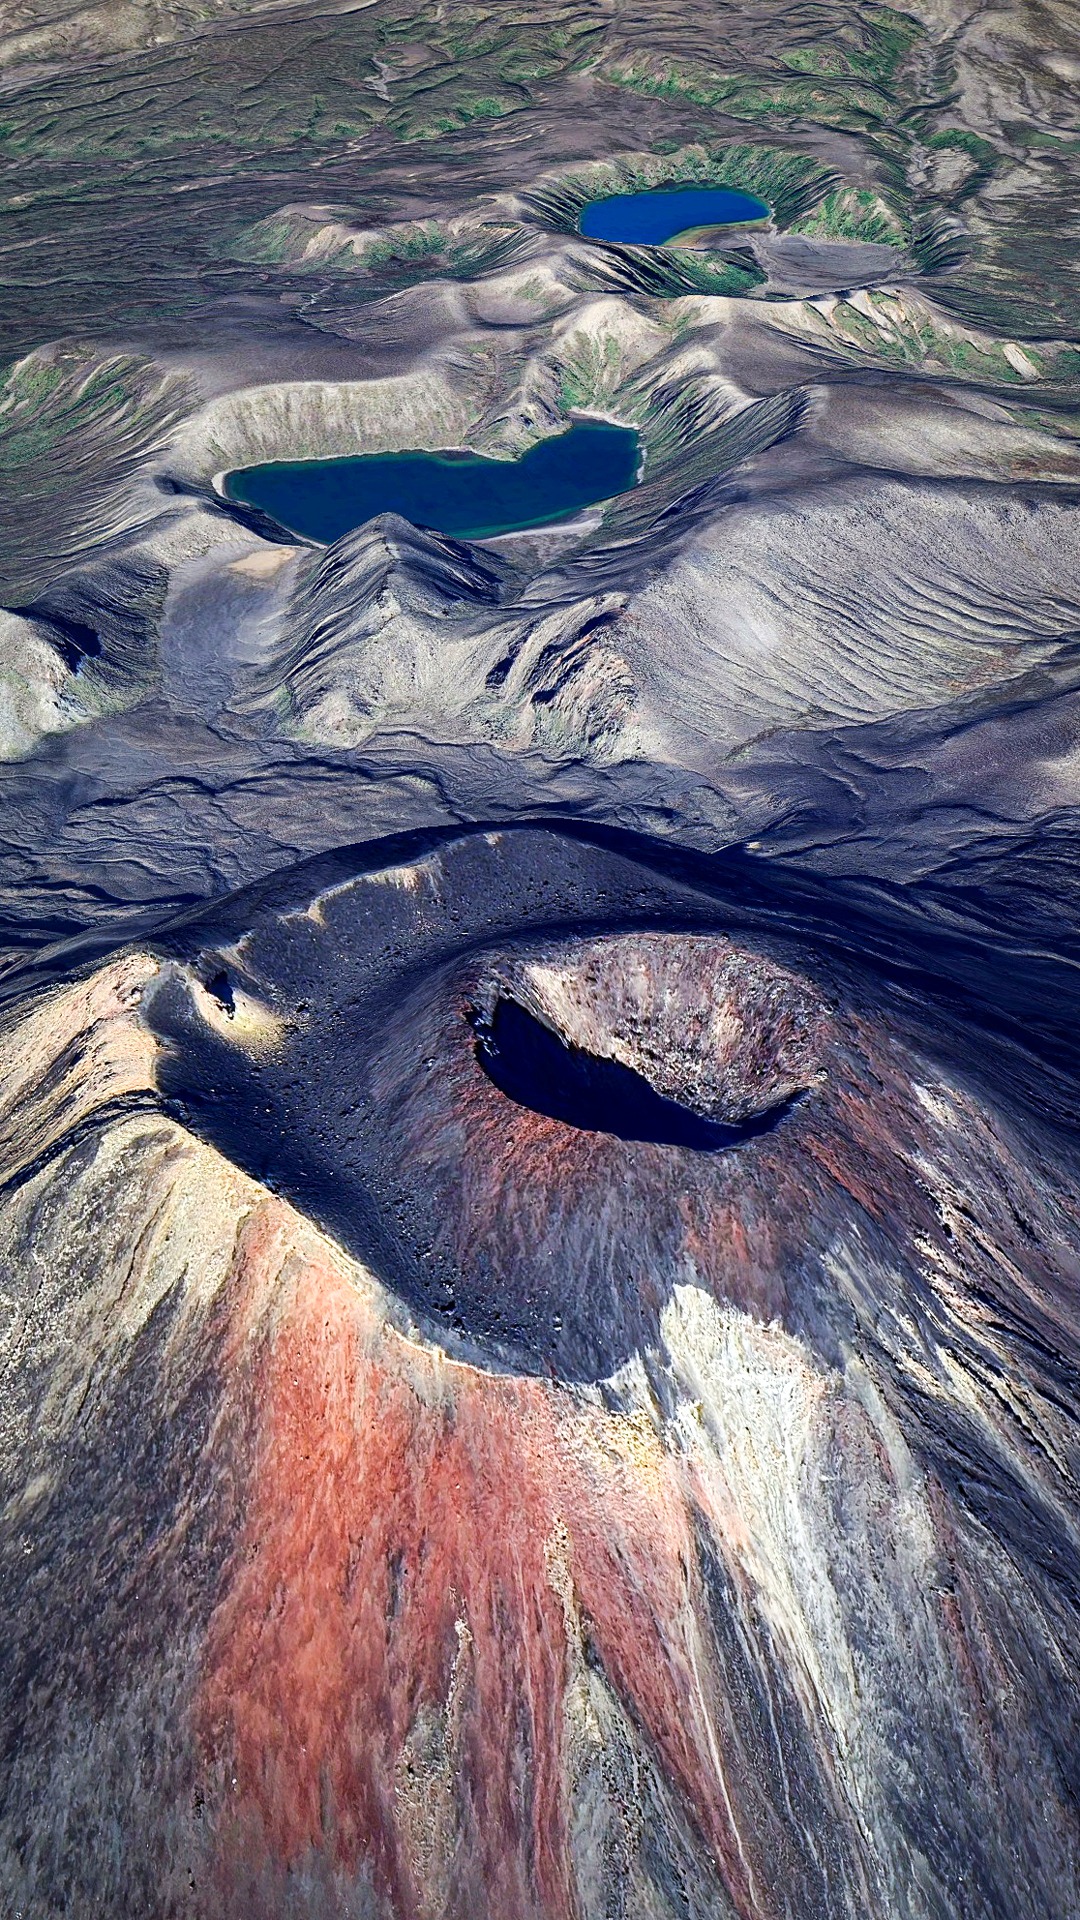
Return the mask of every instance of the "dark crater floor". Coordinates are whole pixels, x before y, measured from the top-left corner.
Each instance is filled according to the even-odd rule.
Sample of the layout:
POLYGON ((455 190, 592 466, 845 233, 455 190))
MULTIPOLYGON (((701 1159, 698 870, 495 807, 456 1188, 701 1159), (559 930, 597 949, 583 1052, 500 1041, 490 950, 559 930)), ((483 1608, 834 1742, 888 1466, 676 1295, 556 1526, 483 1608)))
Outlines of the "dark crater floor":
POLYGON ((169 1110, 253 1176, 284 1195, 378 1274, 399 1300, 491 1363, 577 1378, 602 1378, 655 1333, 667 1287, 643 1276, 675 1274, 683 1190, 713 1188, 728 1162, 781 1148, 789 1127, 816 1104, 819 998, 803 979, 726 936, 730 913, 691 886, 601 847, 540 831, 465 836, 400 869, 360 874, 302 899, 303 880, 253 896, 246 925, 243 904, 189 923, 170 944, 177 955, 149 996, 144 1016, 162 1042, 157 1080, 169 1110), (609 1217, 597 1231, 598 1195, 609 1217))
POLYGON ((1039 968, 935 942, 936 983, 927 951, 897 929, 871 964, 844 952, 853 929, 823 919, 819 905, 745 859, 719 867, 642 860, 640 841, 533 828, 387 843, 388 865, 376 867, 369 849, 311 864, 176 928, 143 1015, 161 1043, 157 1084, 169 1110, 247 1172, 283 1195, 373 1271, 408 1314, 486 1366, 601 1381, 654 1342, 671 1290, 696 1272, 735 1307, 782 1323, 824 1357, 846 1338, 826 1262, 857 1195, 867 1195, 867 1230, 890 1262, 917 1272, 905 1202, 889 1193, 883 1218, 874 1195, 885 1165, 922 1140, 928 1116, 913 1088, 958 1076, 976 1102, 1035 1126, 1053 1064, 1025 1050, 1040 1043, 1039 968), (970 1040, 971 986, 983 995, 978 1049, 970 1040), (1011 1000, 1025 983, 1024 1052, 1011 1000))
POLYGON ((510 998, 499 998, 489 1018, 474 1012, 469 1016, 476 1033, 476 1057, 496 1088, 515 1104, 577 1129, 608 1134, 621 1140, 646 1141, 710 1154, 731 1149, 774 1129, 789 1114, 795 1101, 787 1099, 734 1126, 707 1117, 657 1092, 643 1076, 616 1060, 601 1058, 568 1043, 510 998))

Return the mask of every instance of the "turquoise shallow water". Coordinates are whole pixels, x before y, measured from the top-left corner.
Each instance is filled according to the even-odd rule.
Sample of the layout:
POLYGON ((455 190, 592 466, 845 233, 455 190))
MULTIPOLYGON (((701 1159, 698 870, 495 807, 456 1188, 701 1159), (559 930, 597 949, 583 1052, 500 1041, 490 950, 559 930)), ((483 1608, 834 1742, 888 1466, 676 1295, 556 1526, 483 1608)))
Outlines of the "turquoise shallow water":
POLYGON ((741 223, 767 218, 770 208, 755 196, 728 188, 689 188, 617 195, 592 202, 583 209, 579 219, 579 230, 587 237, 628 244, 662 245, 693 228, 741 223))
POLYGON ((461 538, 476 539, 556 522, 635 486, 641 454, 637 432, 604 422, 582 419, 560 434, 537 443, 516 461, 495 460, 471 454, 391 453, 333 460, 267 464, 229 474, 225 490, 229 500, 260 509, 285 529, 328 544, 381 512, 397 512, 415 524, 461 538))

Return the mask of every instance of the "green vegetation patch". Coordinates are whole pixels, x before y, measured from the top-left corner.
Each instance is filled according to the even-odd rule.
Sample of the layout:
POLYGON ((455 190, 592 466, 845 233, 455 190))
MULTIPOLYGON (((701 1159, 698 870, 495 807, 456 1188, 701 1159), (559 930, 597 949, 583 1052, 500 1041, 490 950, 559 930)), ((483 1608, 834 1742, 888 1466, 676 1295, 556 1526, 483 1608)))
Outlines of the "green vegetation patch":
POLYGON ((588 62, 592 41, 608 24, 602 0, 588 0, 574 6, 518 4, 500 7, 459 5, 380 19, 377 63, 383 76, 384 120, 399 138, 411 143, 439 139, 487 119, 501 119, 532 104, 532 89, 588 62))
POLYGON ((572 350, 561 371, 558 400, 561 412, 600 407, 612 399, 620 384, 623 365, 623 354, 620 342, 612 333, 590 338, 582 333, 574 337, 572 350))
POLYGON ((818 238, 901 245, 910 237, 900 216, 874 190, 843 187, 827 192, 814 208, 792 225, 792 231, 818 238))
POLYGON ((529 250, 530 236, 514 223, 471 220, 406 222, 380 229, 365 229, 354 209, 296 207, 281 209, 227 243, 227 257, 241 262, 286 267, 296 276, 371 281, 371 295, 425 278, 473 279, 511 265, 529 250))
POLYGON ((767 279, 750 249, 736 246, 726 250, 702 251, 679 248, 645 248, 607 244, 590 264, 589 287, 600 282, 615 293, 672 299, 694 294, 717 297, 747 297, 767 279))
POLYGON ((456 132, 476 121, 500 119, 529 105, 531 98, 524 88, 486 88, 455 79, 391 109, 386 122, 404 141, 425 141, 456 132))
POLYGON ((925 143, 931 150, 955 150, 965 153, 982 167, 991 168, 998 158, 997 150, 990 141, 966 128, 947 127, 930 134, 925 143))
POLYGON ((209 36, 195 31, 165 47, 144 48, 121 59, 47 76, 9 96, 0 124, 0 159, 122 163, 149 160, 179 162, 195 176, 261 157, 353 146, 383 125, 406 141, 429 141, 530 105, 530 89, 582 64, 607 17, 601 0, 577 0, 573 7, 546 4, 498 7, 453 6, 414 13, 384 5, 312 17, 288 15, 245 23, 243 31, 209 36))
POLYGON ((798 71, 831 78, 866 81, 882 89, 894 84, 898 69, 923 31, 918 22, 908 15, 886 7, 866 7, 834 21, 826 35, 817 36, 811 41, 782 51, 782 63, 798 71))
POLYGON ((897 370, 946 375, 958 380, 1003 387, 1075 384, 1080 366, 1080 352, 1075 345, 1055 341, 1021 342, 962 327, 919 296, 874 289, 830 302, 826 311, 813 302, 802 309, 807 330, 839 358, 867 360, 897 370))
POLYGON ((30 600, 91 544, 116 532, 125 519, 127 486, 134 471, 159 448, 190 407, 193 392, 187 382, 134 355, 121 354, 100 358, 85 348, 53 348, 33 353, 10 369, 0 388, 0 595, 13 605, 30 600))
POLYGON ((890 116, 890 104, 884 94, 867 83, 855 81, 834 82, 823 77, 782 79, 716 70, 698 62, 679 61, 665 56, 634 54, 603 68, 603 78, 610 83, 657 100, 666 100, 739 118, 785 124, 800 120, 851 132, 870 131, 890 116))

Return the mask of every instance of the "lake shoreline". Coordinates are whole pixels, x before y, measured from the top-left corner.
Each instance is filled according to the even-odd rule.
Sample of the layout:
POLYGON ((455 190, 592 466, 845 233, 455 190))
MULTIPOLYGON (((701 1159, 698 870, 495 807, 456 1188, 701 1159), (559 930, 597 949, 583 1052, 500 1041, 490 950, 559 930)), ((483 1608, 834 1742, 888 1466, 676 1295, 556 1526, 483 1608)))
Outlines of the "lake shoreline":
POLYGON ((272 462, 215 474, 211 483, 215 495, 230 507, 258 511, 293 536, 328 545, 382 512, 397 512, 414 524, 454 539, 481 541, 558 526, 636 487, 645 465, 638 430, 600 415, 581 413, 560 432, 543 437, 515 458, 504 460, 463 450, 406 450, 339 457, 324 461, 272 462))

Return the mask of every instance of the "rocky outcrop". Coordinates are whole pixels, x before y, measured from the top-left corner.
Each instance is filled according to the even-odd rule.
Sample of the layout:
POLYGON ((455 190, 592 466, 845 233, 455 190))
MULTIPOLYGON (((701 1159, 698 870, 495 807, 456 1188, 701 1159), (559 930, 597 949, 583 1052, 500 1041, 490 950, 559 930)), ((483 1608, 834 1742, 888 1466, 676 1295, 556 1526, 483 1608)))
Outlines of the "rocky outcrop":
POLYGON ((625 604, 619 594, 595 594, 536 605, 521 604, 521 577, 493 554, 418 530, 388 513, 332 546, 323 561, 309 565, 296 587, 283 627, 284 645, 255 676, 247 699, 255 710, 277 711, 288 730, 309 741, 350 748, 396 727, 423 727, 450 739, 487 739, 520 751, 535 746, 567 758, 626 757, 634 690, 623 662, 597 637, 625 604))

